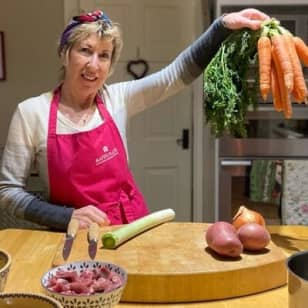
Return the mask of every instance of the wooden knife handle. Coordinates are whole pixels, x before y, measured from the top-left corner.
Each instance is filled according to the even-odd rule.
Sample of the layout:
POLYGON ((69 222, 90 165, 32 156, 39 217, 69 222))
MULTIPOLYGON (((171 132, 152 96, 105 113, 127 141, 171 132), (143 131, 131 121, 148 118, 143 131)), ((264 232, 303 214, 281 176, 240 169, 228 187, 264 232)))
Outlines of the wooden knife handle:
POLYGON ((89 227, 89 230, 88 235, 89 241, 93 240, 96 241, 98 240, 99 232, 99 227, 97 223, 92 222, 89 227))
POLYGON ((72 218, 69 223, 67 231, 67 235, 68 234, 72 236, 75 237, 76 234, 79 228, 79 220, 74 218, 72 218))

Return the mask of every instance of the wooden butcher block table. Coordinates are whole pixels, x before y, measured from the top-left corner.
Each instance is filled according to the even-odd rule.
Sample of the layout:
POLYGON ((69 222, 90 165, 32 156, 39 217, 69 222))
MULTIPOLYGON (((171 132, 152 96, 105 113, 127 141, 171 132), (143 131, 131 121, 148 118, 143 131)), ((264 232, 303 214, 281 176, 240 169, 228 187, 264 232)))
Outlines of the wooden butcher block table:
MULTIPOLYGON (((205 231, 209 225, 204 223, 176 223, 172 222, 163 224, 139 235, 113 250, 104 249, 99 241, 96 260, 115 263, 125 268, 128 273, 128 284, 124 291, 121 301, 125 302, 189 302, 228 298, 257 293, 262 291, 271 289, 286 284, 287 279, 285 262, 287 257, 281 249, 271 242, 267 249, 259 253, 244 253, 237 259, 219 257, 208 249, 205 240, 205 231)), ((66 262, 89 259, 88 255, 87 232, 82 230, 78 234, 74 242, 70 256, 66 262)), ((58 247, 53 262, 53 267, 65 263, 62 257, 63 242, 58 247)), ((104 232, 109 231, 112 227, 105 227, 101 230, 100 239, 104 232)))

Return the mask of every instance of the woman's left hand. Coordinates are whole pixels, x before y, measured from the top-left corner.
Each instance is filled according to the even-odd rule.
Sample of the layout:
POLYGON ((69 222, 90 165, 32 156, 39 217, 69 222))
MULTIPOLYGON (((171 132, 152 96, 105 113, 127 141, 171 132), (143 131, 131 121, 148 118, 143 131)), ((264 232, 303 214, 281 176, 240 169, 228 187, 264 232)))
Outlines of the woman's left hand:
POLYGON ((235 30, 243 28, 249 28, 253 30, 258 30, 264 20, 270 19, 270 17, 264 13, 256 9, 250 8, 246 9, 244 9, 238 12, 229 13, 223 16, 223 22, 226 28, 227 28, 231 30, 235 30))

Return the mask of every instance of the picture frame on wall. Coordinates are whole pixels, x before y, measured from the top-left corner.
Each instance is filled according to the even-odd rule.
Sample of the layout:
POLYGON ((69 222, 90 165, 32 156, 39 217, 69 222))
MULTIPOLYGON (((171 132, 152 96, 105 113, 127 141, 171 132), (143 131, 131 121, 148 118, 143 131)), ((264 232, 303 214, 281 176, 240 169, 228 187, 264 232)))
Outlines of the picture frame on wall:
POLYGON ((0 81, 2 81, 6 80, 6 75, 5 58, 5 54, 4 37, 4 32, 2 31, 0 31, 0 81))

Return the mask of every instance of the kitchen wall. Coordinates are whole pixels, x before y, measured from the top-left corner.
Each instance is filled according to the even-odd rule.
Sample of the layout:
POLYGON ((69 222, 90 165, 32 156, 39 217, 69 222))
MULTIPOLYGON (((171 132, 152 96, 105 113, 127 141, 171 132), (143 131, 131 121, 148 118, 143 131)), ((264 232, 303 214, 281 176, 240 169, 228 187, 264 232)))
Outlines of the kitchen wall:
POLYGON ((0 81, 0 148, 4 146, 6 140, 7 132, 11 116, 17 104, 26 98, 37 95, 54 87, 57 81, 58 71, 60 65, 56 53, 57 39, 63 28, 64 20, 63 0, 0 0, 0 31, 3 31, 5 36, 5 49, 7 81, 0 81))
MULTIPOLYGON (((26 98, 37 95, 54 87, 57 82, 58 71, 60 64, 57 57, 56 51, 57 39, 64 27, 64 20, 68 20, 70 16, 77 14, 76 8, 81 0, 0 0, 0 31, 4 31, 5 37, 5 45, 7 80, 0 82, 0 158, 1 156, 1 149, 5 144, 9 123, 17 104, 26 98)), ((199 184, 204 181, 206 185, 198 185, 199 189, 195 188, 194 197, 201 206, 206 208, 206 219, 211 220, 214 215, 213 198, 214 182, 209 175, 214 173, 212 169, 214 165, 214 160, 209 150, 215 145, 206 126, 203 133, 195 129, 195 138, 199 140, 198 145, 204 144, 202 151, 204 155, 204 166, 200 161, 200 150, 194 151, 194 161, 199 161, 201 168, 197 168, 199 172, 194 172, 194 182, 199 184)), ((211 7, 212 0, 201 0, 204 28, 208 25, 210 17, 211 7)), ((202 79, 195 83, 195 106, 201 106, 202 88, 202 79)), ((202 126, 204 120, 200 117, 201 109, 195 107, 196 122, 201 123, 196 125, 202 126)))

